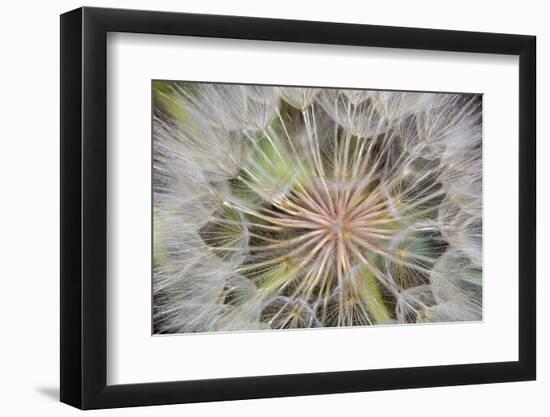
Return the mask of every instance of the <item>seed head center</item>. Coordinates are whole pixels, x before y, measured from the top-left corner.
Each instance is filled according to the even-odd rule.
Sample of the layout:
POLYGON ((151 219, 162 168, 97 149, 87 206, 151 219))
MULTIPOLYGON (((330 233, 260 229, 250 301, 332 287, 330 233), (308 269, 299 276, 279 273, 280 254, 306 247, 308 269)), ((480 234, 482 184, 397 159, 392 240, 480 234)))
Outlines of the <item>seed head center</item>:
POLYGON ((328 228, 328 232, 330 235, 331 239, 336 240, 345 240, 349 238, 351 231, 349 225, 345 216, 341 213, 337 213, 330 219, 330 223, 328 228))

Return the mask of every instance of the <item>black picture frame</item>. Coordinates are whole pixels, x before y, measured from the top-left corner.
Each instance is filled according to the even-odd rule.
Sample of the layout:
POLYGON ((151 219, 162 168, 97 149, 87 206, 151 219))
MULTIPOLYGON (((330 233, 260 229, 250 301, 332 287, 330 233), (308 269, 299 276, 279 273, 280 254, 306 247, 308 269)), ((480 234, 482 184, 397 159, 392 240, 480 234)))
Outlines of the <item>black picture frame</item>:
POLYGON ((536 38, 532 36, 288 20, 83 7, 61 15, 61 307, 61 401, 82 409, 89 409, 289 396, 533 380, 536 376, 536 136, 536 38), (107 385, 107 180, 106 41, 108 32, 120 32, 328 44, 514 55, 519 56, 519 293, 519 361, 404 368, 248 377, 119 385, 107 385))

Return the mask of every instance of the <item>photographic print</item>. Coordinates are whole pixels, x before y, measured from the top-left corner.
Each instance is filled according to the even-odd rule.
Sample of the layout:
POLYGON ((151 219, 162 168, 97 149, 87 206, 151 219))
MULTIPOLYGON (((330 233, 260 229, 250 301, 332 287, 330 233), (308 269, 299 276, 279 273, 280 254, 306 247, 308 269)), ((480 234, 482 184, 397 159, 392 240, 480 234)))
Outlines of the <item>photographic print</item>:
POLYGON ((477 321, 482 320, 482 94, 444 93, 229 84, 156 80, 152 81, 153 229, 152 313, 154 334, 172 334, 477 321))

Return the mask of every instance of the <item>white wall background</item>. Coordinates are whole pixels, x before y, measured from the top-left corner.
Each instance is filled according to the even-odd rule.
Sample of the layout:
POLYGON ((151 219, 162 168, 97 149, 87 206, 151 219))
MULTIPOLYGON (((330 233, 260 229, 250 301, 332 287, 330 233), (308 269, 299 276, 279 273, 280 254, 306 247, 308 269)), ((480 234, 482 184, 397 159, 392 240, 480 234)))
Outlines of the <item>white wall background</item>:
MULTIPOLYGON (((62 0, 55 2, 7 2, 3 5, 0 23, 1 62, 0 107, 0 185, 2 193, 0 208, 1 281, 0 292, 0 313, 2 328, 0 347, 0 409, 3 415, 77 415, 76 410, 57 402, 58 391, 59 229, 59 14, 82 5, 78 1, 62 0)), ((486 2, 463 0, 459 2, 393 0, 385 2, 343 0, 322 3, 318 0, 279 0, 271 2, 248 0, 203 0, 197 1, 157 0, 89 1, 88 6, 115 7, 317 20, 531 34, 538 36, 538 218, 538 281, 539 378, 536 382, 365 393, 127 409, 94 412, 94 415, 162 416, 166 415, 223 416, 339 415, 353 413, 360 415, 457 416, 486 414, 504 416, 526 415, 541 416, 549 413, 550 365, 547 355, 550 345, 550 304, 545 302, 550 292, 548 254, 550 247, 550 220, 541 214, 550 210, 550 193, 546 184, 550 177, 550 164, 543 166, 543 162, 550 156, 550 145, 543 140, 549 134, 550 124, 543 119, 550 97, 550 84, 543 74, 549 74, 550 34, 544 2, 535 0, 486 2)))

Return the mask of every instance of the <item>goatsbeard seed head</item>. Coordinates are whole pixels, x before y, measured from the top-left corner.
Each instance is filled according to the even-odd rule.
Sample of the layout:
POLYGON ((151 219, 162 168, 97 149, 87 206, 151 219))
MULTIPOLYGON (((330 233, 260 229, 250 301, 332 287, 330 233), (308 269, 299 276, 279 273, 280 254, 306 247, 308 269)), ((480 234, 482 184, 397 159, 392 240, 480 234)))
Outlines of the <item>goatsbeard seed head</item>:
POLYGON ((154 118, 154 320, 156 332, 169 333, 361 325, 481 319, 481 100, 479 96, 417 93, 394 93, 367 91, 173 83, 156 88, 159 101, 154 118))

